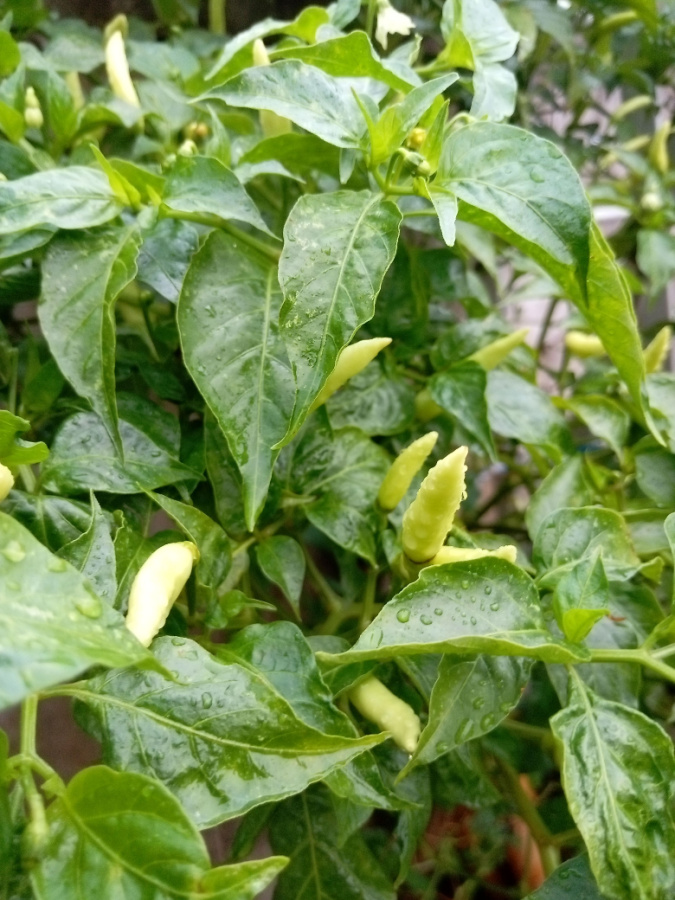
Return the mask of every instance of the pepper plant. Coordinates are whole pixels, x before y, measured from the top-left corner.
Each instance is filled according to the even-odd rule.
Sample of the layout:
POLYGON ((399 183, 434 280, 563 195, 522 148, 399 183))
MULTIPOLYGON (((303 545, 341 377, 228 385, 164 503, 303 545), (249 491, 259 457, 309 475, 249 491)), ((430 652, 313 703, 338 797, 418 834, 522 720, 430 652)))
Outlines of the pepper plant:
MULTIPOLYGON (((163 30, 117 18, 102 32, 77 21, 47 19, 34 4, 4 3, 0 29, 0 383, 0 703, 22 706, 19 744, 0 740, 0 898, 66 900, 85 897, 249 899, 273 888, 275 900, 422 900, 450 896, 667 900, 675 894, 674 755, 671 734, 675 645, 672 566, 675 537, 675 378, 662 369, 671 333, 640 334, 630 288, 643 289, 603 237, 579 173, 585 160, 524 111, 539 89, 534 66, 560 65, 565 36, 549 24, 566 13, 554 4, 455 0, 396 11, 387 1, 338 0, 326 8, 309 6, 292 21, 264 20, 236 37, 211 32, 189 24, 194 5, 157 3, 163 30), (71 697, 76 725, 100 742, 101 761, 64 782, 35 741, 40 702, 71 697), (561 362, 547 355, 548 316, 538 336, 517 328, 508 310, 527 293, 569 303, 569 339, 561 362), (210 860, 201 832, 236 818, 238 826, 226 859, 210 860)), ((659 217, 643 224, 667 243, 674 216, 667 127, 641 160, 616 154, 659 183, 659 217)), ((569 11, 595 21, 607 54, 626 36, 655 42, 649 2, 602 32, 606 6, 593 2, 569 11)), ((643 268, 649 293, 660 291, 667 265, 643 268)))

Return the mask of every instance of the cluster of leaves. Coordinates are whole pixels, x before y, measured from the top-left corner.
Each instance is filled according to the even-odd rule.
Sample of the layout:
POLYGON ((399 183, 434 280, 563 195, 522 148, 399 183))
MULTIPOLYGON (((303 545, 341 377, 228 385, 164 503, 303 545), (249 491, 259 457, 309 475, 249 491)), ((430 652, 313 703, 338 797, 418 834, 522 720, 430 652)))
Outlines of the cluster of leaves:
MULTIPOLYGON (((675 377, 647 371, 630 289, 636 274, 621 266, 593 219, 590 200, 563 145, 581 168, 579 122, 598 74, 628 79, 611 54, 642 53, 652 89, 669 76, 658 55, 673 29, 654 32, 655 8, 644 0, 615 28, 603 28, 604 3, 576 3, 569 13, 543 0, 498 5, 491 0, 451 0, 415 19, 423 33, 383 56, 369 38, 378 4, 339 0, 328 8, 308 7, 293 21, 265 20, 231 40, 190 26, 162 30, 132 20, 125 48, 139 102, 114 95, 105 73, 103 34, 81 22, 32 17, 33 4, 10 3, 0 26, 0 363, 0 460, 18 479, 0 511, 0 704, 23 703, 20 752, 0 742, 0 896, 18 900, 110 896, 252 898, 277 877, 275 900, 429 898, 438 890, 528 893, 533 866, 503 874, 520 815, 550 878, 536 896, 668 899, 675 889, 674 752, 669 734, 675 649, 672 566, 675 538, 675 377), (518 566, 494 557, 423 568, 414 581, 401 561, 400 520, 421 479, 389 516, 377 504, 378 489, 396 453, 432 428, 438 432, 437 458, 461 443, 469 446, 468 498, 449 540, 458 547, 519 546, 518 566), (468 357, 510 332, 508 305, 530 295, 574 304, 571 324, 597 333, 608 356, 552 369, 541 351, 521 346, 493 369, 468 357), (201 560, 160 636, 145 650, 122 620, 133 578, 154 548, 186 537, 198 546, 201 560), (40 697, 72 696, 78 724, 100 741, 103 765, 83 770, 66 786, 35 749, 35 720, 40 697), (373 672, 419 713, 425 726, 410 759, 348 706, 349 689, 373 672), (357 338, 390 336, 391 346, 317 410, 314 403, 344 348, 357 338), (542 136, 542 96, 555 95, 561 71, 577 79, 576 125, 554 142, 542 136), (199 830, 242 817, 227 865, 212 868, 199 830), (433 821, 462 809, 469 839, 434 834, 433 821), (245 862, 264 830, 276 856, 245 862), (589 24, 584 37, 573 39, 574 17, 589 24), (265 39, 269 65, 254 57, 265 39)), ((613 145, 587 158, 615 178, 590 190, 603 200, 659 189, 659 209, 634 200, 621 251, 671 238, 673 174, 659 160, 613 145)), ((672 263, 640 253, 646 292, 657 296, 672 263)), ((158 2, 163 17, 191 18, 194 6, 158 2)))

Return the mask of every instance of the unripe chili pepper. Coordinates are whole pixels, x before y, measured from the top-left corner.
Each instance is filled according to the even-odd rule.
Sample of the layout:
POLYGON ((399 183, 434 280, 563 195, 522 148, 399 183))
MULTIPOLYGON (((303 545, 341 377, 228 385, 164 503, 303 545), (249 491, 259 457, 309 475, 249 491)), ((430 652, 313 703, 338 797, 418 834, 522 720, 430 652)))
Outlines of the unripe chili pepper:
POLYGON ((440 550, 452 525, 456 513, 465 494, 465 462, 468 451, 468 447, 462 446, 438 462, 429 472, 420 487, 417 495, 404 515, 402 529, 402 539, 403 549, 407 557, 417 563, 425 562, 433 558, 440 550))
POLYGON ((129 629, 144 646, 149 646, 153 638, 163 626, 172 607, 189 578, 194 562, 199 559, 198 548, 191 542, 177 542, 164 545, 152 553, 140 568, 132 584, 126 618, 126 624, 129 629))
POLYGON ((408 754, 413 754, 417 746, 421 729, 420 719, 409 705, 394 694, 376 677, 371 676, 349 691, 349 700, 364 717, 378 726, 381 730, 388 731, 397 745, 408 754))
POLYGON ((0 463, 0 502, 6 498, 14 485, 14 478, 12 473, 8 467, 0 463))
POLYGON ((438 433, 434 431, 427 434, 414 441, 398 455, 388 471, 379 490, 378 499, 380 506, 386 510, 394 510, 408 490, 413 479, 436 444, 438 433))
POLYGON ((529 332, 529 328, 523 328, 503 337, 497 339, 469 356, 468 359, 477 363, 486 371, 490 371, 502 362, 511 352, 511 351, 524 342, 529 332))
POLYGON ((570 330, 565 337, 565 345, 570 352, 582 358, 602 356, 606 354, 605 348, 601 341, 597 336, 574 330, 570 330))
POLYGON ((125 15, 117 15, 109 24, 104 31, 105 43, 105 55, 106 69, 111 89, 115 96, 133 106, 140 108, 140 102, 131 78, 125 48, 125 39, 128 29, 127 21, 125 15))
POLYGON ((77 110, 81 109, 85 104, 85 99, 78 71, 71 71, 64 74, 64 79, 72 98, 74 107, 77 110))
POLYGON ((442 407, 434 401, 429 390, 425 388, 416 395, 415 400, 415 410, 417 418, 422 422, 426 422, 445 412, 442 407))
MULTIPOLYGON (((259 112, 259 119, 262 130, 265 137, 274 137, 279 135, 288 133, 292 131, 292 124, 290 120, 285 117, 279 115, 272 111, 261 109, 259 112)), ((253 41, 252 49, 254 67, 267 66, 271 64, 267 50, 263 41, 259 38, 253 41)))
POLYGON ((622 120, 634 112, 654 104, 654 100, 650 95, 642 94, 630 98, 619 105, 616 110, 612 113, 611 118, 614 122, 622 120))
POLYGON ((664 326, 657 334, 644 350, 644 359, 646 372, 649 374, 659 372, 662 368, 670 348, 672 334, 672 330, 670 326, 664 326))
POLYGON ((494 550, 488 550, 481 548, 464 548, 449 546, 443 546, 431 560, 428 565, 436 565, 459 562, 478 559, 486 557, 494 557, 502 559, 512 563, 516 563, 517 553, 517 548, 512 545, 504 545, 494 550))
POLYGON ((26 90, 25 95, 25 104, 24 119, 27 126, 40 129, 44 123, 44 118, 38 98, 33 87, 29 86, 26 90))
POLYGON ((328 377, 323 387, 310 407, 310 411, 313 411, 327 401, 329 397, 347 382, 351 378, 363 370, 377 355, 382 349, 391 343, 391 338, 374 338, 357 342, 346 347, 342 350, 337 360, 335 367, 328 377))
POLYGON ((650 162, 659 173, 666 174, 670 167, 670 162, 668 150, 668 142, 673 123, 668 119, 656 130, 651 141, 648 154, 650 162))

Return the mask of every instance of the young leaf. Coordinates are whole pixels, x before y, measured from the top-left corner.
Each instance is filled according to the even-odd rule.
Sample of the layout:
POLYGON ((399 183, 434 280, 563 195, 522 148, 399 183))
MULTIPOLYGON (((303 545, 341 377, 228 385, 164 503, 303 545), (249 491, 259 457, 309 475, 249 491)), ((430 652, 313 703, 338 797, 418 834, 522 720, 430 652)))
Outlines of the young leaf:
POLYGON ((304 196, 298 201, 288 217, 284 231, 284 247, 279 266, 279 279, 284 295, 280 321, 282 338, 286 344, 296 380, 296 401, 291 424, 282 443, 287 443, 296 432, 336 363, 339 353, 350 341, 357 329, 372 318, 384 275, 392 261, 396 250, 401 214, 394 204, 368 191, 304 196))
POLYGON ((303 723, 286 700, 264 677, 243 664, 219 661, 194 642, 183 638, 160 637, 153 642, 153 654, 172 674, 170 679, 159 673, 142 673, 130 668, 94 678, 83 687, 70 689, 69 693, 86 704, 77 714, 84 727, 103 742, 106 762, 125 770, 153 774, 178 797, 186 811, 202 829, 239 815, 257 805, 294 794, 382 740, 379 735, 360 738, 328 735, 303 723))
POLYGON ((610 593, 601 550, 597 549, 593 554, 584 556, 565 573, 556 584, 553 605, 554 614, 562 631, 568 640, 575 642, 583 641, 597 622, 609 613, 610 593))
POLYGON ((178 310, 178 323, 186 365, 222 429, 242 476, 247 529, 252 531, 265 499, 278 451, 273 449, 287 434, 293 408, 294 388, 285 348, 279 336, 277 322, 281 301, 274 268, 258 254, 244 249, 235 239, 220 233, 212 233, 194 258, 185 279, 178 310))
POLYGON ((47 815, 49 833, 32 878, 37 895, 46 900, 76 900, 85 894, 105 896, 113 883, 123 896, 142 896, 151 900, 169 900, 174 897, 192 900, 207 896, 216 900, 252 900, 286 865, 287 859, 279 857, 211 869, 207 849, 199 833, 174 797, 156 779, 129 772, 117 773, 103 766, 93 766, 80 772, 71 780, 65 793, 50 806, 47 815))
POLYGON ((101 417, 118 452, 122 454, 115 391, 115 350, 116 336, 114 302, 123 289, 132 281, 136 273, 136 262, 141 240, 139 231, 134 225, 83 237, 79 234, 57 236, 50 244, 42 269, 42 296, 39 308, 40 323, 53 355, 60 369, 78 394, 90 401, 95 412, 101 417))
POLYGON ((2 677, 0 681, 0 709, 16 703, 32 692, 74 678, 92 665, 118 666, 131 665, 147 660, 148 654, 125 627, 120 615, 100 600, 84 577, 66 561, 55 556, 34 538, 32 534, 5 513, 0 513, 0 580, 4 586, 0 603, 0 657, 2 661, 2 677))
POLYGON ((656 723, 637 711, 598 697, 572 672, 569 705, 551 719, 551 728, 563 747, 563 783, 570 810, 588 848, 592 869, 602 894, 622 900, 652 900, 656 897, 667 897, 675 881, 675 823, 672 812, 672 786, 675 781, 675 758, 672 741, 656 723))

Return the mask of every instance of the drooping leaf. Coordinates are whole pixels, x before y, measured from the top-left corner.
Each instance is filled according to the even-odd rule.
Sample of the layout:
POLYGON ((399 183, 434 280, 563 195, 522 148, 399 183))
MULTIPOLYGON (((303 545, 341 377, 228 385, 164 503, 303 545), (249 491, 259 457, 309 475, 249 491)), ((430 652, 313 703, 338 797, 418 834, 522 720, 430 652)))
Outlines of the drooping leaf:
POLYGON ((50 244, 42 269, 42 296, 39 308, 40 323, 52 353, 60 369, 79 395, 88 400, 97 414, 101 417, 114 444, 121 451, 115 390, 115 353, 116 335, 114 305, 116 298, 135 276, 141 234, 135 226, 101 232, 84 238, 82 234, 67 234, 56 237, 50 244))
POLYGON ((340 352, 350 341, 357 329, 372 318, 383 277, 393 259, 396 248, 401 215, 394 204, 368 191, 303 196, 288 216, 284 231, 284 247, 279 266, 279 279, 284 295, 280 321, 282 338, 286 344, 296 380, 296 399, 292 422, 285 440, 289 440, 297 430, 333 368, 340 352))
POLYGON ((285 535, 275 535, 256 545, 256 559, 265 576, 280 588, 298 616, 300 599, 305 575, 305 559, 301 547, 295 539, 285 535))
POLYGON ((652 900, 656 897, 667 897, 675 881, 675 824, 672 811, 672 786, 675 780, 675 758, 672 741, 656 723, 637 711, 598 697, 572 673, 569 705, 551 719, 551 726, 563 749, 562 777, 569 808, 588 849, 592 870, 602 894, 622 900, 652 900))
POLYGON ((327 735, 304 723, 278 691, 264 677, 243 664, 219 661, 191 640, 165 637, 153 641, 153 655, 173 674, 170 679, 159 673, 142 673, 129 668, 98 677, 69 692, 87 706, 79 708, 79 718, 84 727, 102 741, 105 761, 117 768, 154 775, 178 797, 187 813, 202 829, 239 815, 256 805, 294 794, 380 741, 378 736, 359 738, 327 735))
POLYGON ((485 558, 479 560, 426 567, 422 570, 417 580, 406 587, 386 605, 350 650, 340 654, 319 653, 319 658, 327 663, 338 664, 366 659, 392 658, 401 655, 425 653, 486 653, 509 656, 527 656, 553 662, 584 660, 589 655, 583 647, 556 640, 544 624, 534 584, 521 569, 501 559, 485 558))
POLYGON ((147 660, 148 654, 126 628, 120 615, 101 601, 84 577, 66 561, 55 556, 34 538, 32 534, 5 513, 0 513, 0 580, 3 586, 0 602, 0 657, 2 661, 2 678, 0 682, 0 706, 5 707, 17 702, 30 693, 72 678, 94 665, 116 666, 131 665, 147 660))
POLYGON ((211 869, 206 847, 199 833, 174 797, 154 778, 130 772, 114 772, 104 766, 94 766, 81 771, 71 780, 65 793, 50 806, 47 815, 49 831, 39 864, 31 875, 37 895, 47 900, 76 900, 85 894, 105 896, 114 884, 121 897, 142 896, 148 900, 197 899, 206 896, 215 900, 252 900, 287 864, 283 856, 211 869))
POLYGON ((234 238, 214 232, 195 256, 186 276, 179 304, 178 321, 186 365, 223 431, 242 476, 247 528, 252 530, 266 496, 278 451, 273 449, 287 433, 293 408, 294 388, 285 348, 280 338, 277 323, 281 301, 274 268, 258 254, 245 251, 234 238))
POLYGON ((77 538, 63 546, 57 554, 75 567, 89 580, 98 596, 110 605, 114 604, 116 589, 116 570, 114 546, 110 531, 110 524, 93 492, 91 498, 91 519, 88 529, 77 538))

